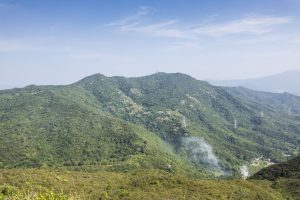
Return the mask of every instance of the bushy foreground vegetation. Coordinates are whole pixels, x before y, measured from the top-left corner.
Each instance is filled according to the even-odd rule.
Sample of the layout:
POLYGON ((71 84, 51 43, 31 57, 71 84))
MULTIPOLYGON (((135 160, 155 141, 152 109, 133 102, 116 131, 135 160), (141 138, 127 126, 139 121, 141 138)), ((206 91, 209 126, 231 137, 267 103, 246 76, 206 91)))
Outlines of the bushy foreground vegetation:
POLYGON ((91 173, 49 169, 11 169, 7 170, 1 170, 0 183, 0 199, 56 200, 75 199, 93 199, 97 200, 122 199, 134 200, 147 199, 151 200, 155 199, 160 200, 164 200, 168 199, 179 200, 190 199, 188 200, 211 199, 230 199, 234 200, 247 199, 269 199, 283 199, 282 195, 271 187, 271 183, 267 181, 222 180, 206 180, 190 179, 165 172, 157 170, 143 170, 124 173, 104 172, 97 172, 91 173))
POLYGON ((62 192, 58 192, 50 190, 42 192, 29 191, 25 190, 20 190, 16 188, 12 187, 8 185, 2 185, 0 189, 0 200, 79 200, 84 199, 76 194, 72 195, 67 195, 62 192))

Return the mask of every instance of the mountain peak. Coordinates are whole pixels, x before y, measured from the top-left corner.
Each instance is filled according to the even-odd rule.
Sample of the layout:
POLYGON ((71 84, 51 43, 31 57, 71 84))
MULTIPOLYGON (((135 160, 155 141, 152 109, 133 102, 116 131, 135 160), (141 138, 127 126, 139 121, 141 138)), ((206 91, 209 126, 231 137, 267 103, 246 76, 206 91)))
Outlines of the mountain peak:
POLYGON ((90 84, 101 81, 108 79, 108 77, 102 74, 98 73, 91 75, 84 78, 73 84, 90 84))
POLYGON ((158 72, 156 73, 155 73, 151 75, 148 76, 159 76, 174 77, 178 77, 187 78, 196 79, 191 76, 183 73, 178 72, 174 73, 158 72))

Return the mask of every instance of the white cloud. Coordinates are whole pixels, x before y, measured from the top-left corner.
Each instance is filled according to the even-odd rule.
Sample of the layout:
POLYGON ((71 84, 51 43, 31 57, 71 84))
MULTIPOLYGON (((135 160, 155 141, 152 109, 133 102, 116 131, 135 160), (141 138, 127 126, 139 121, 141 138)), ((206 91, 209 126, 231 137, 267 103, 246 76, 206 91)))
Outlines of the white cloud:
POLYGON ((145 25, 141 25, 141 22, 134 23, 125 25, 119 27, 119 30, 123 32, 133 32, 142 33, 150 36, 161 37, 177 38, 186 39, 190 39, 194 38, 188 30, 185 30, 181 28, 175 27, 173 26, 178 24, 179 23, 175 20, 171 20, 167 21, 164 21, 156 23, 145 25))
POLYGON ((215 20, 219 15, 208 16, 208 19, 204 19, 198 23, 186 25, 184 25, 177 20, 176 19, 163 21, 159 21, 148 23, 144 20, 145 16, 150 14, 149 8, 148 7, 139 10, 135 15, 123 19, 109 25, 114 27, 121 32, 127 32, 138 33, 154 37, 161 37, 183 39, 187 40, 196 39, 200 39, 205 36, 216 37, 220 37, 229 35, 234 34, 240 34, 261 35, 273 32, 276 30, 277 26, 288 24, 292 22, 292 17, 264 16, 251 16, 245 17, 238 19, 221 23, 216 23, 215 20))
POLYGON ((154 8, 145 6, 141 6, 136 14, 135 14, 131 16, 126 17, 118 21, 107 24, 107 26, 120 26, 125 25, 134 21, 138 20, 143 16, 145 16, 153 12, 154 10, 154 8))
POLYGON ((220 24, 213 24, 199 27, 194 30, 196 33, 209 35, 212 36, 222 36, 232 34, 244 33, 253 34, 261 34, 268 33, 273 31, 275 26, 280 25, 291 23, 292 19, 289 17, 285 17, 263 16, 255 16, 253 17, 248 17, 220 24))
POLYGON ((153 23, 144 23, 144 17, 152 13, 155 9, 151 7, 147 7, 143 6, 145 7, 140 7, 137 13, 131 16, 125 18, 118 21, 107 24, 107 26, 115 27, 121 32, 134 32, 149 35, 147 36, 160 37, 181 38, 190 39, 192 38, 191 34, 188 33, 184 30, 181 29, 183 28, 174 26, 178 24, 177 20, 169 20, 161 21, 153 23))

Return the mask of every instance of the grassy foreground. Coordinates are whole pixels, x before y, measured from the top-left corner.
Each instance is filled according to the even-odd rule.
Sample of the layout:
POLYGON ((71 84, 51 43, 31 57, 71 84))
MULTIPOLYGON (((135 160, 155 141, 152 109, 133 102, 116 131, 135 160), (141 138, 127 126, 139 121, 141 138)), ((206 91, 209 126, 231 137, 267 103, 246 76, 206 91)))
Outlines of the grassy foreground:
POLYGON ((84 172, 49 169, 2 169, 0 172, 0 200, 13 199, 20 200, 64 200, 71 199, 75 200, 80 199, 99 199, 103 200, 108 199, 156 199, 173 200, 186 199, 190 200, 197 199, 267 199, 284 199, 282 195, 276 190, 272 188, 272 182, 260 180, 252 180, 248 181, 240 180, 208 180, 190 179, 157 170, 147 170, 124 173, 106 172, 84 172))

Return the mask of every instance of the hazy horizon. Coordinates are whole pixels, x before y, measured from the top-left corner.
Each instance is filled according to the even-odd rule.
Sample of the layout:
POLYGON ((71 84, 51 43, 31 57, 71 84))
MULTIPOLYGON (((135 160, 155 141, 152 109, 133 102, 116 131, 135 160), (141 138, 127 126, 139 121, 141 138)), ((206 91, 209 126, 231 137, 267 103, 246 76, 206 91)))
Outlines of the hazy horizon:
MULTIPOLYGON (((16 88, 20 88, 25 87, 31 85, 38 85, 40 86, 45 85, 43 86, 50 85, 66 85, 74 83, 81 80, 81 79, 97 74, 101 74, 108 77, 113 77, 117 76, 129 78, 147 76, 152 75, 156 73, 180 73, 188 75, 198 80, 207 81, 211 84, 215 85, 215 82, 220 81, 233 81, 246 80, 257 79, 275 75, 282 74, 286 72, 296 71, 296 70, 287 70, 289 71, 285 71, 274 74, 270 74, 262 76, 245 78, 243 79, 201 79, 197 78, 190 74, 179 72, 164 72, 158 71, 148 74, 138 76, 134 76, 116 75, 108 75, 98 72, 81 77, 80 78, 70 82, 66 82, 58 83, 60 82, 54 83, 40 83, 42 84, 32 82, 32 83, 27 84, 23 85, 0 85, 0 90, 11 89, 16 88)), ((297 70, 298 71, 300 71, 300 70, 297 70)))
POLYGON ((277 1, 267 0, 239 1, 229 0, 225 2, 220 0, 213 1, 201 0, 182 1, 178 0, 154 1, 113 1, 104 0, 72 1, 0 0, 0 89, 16 87, 21 87, 32 84, 43 85, 59 85, 72 83, 92 74, 99 73, 109 76, 121 76, 132 77, 149 75, 158 71, 170 73, 178 72, 190 75, 200 80, 223 80, 257 78, 287 71, 300 69, 300 28, 299 24, 300 14, 300 2, 296 0, 281 0, 277 1))

